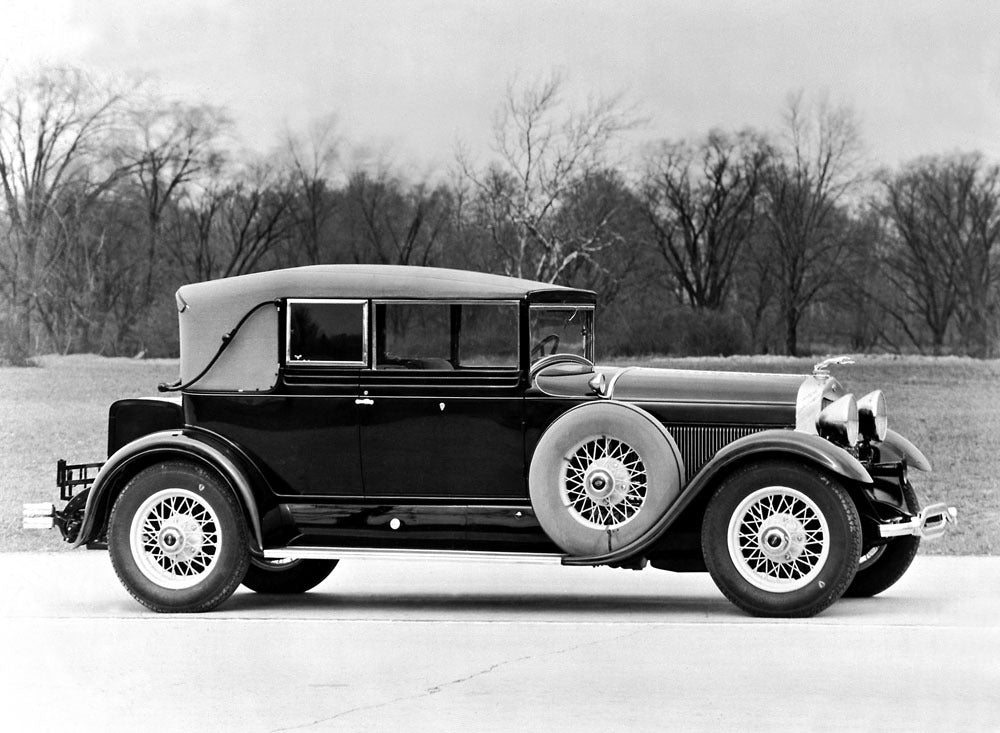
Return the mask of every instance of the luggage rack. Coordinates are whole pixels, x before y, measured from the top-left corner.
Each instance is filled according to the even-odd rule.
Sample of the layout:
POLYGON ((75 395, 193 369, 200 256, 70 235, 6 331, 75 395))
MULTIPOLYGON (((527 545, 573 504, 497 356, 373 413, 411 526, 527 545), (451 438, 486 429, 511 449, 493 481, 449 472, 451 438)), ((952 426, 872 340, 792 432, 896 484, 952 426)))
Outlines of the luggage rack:
POLYGON ((104 462, 77 464, 69 464, 63 459, 59 459, 57 463, 57 483, 62 501, 69 501, 74 495, 90 487, 94 481, 104 462))

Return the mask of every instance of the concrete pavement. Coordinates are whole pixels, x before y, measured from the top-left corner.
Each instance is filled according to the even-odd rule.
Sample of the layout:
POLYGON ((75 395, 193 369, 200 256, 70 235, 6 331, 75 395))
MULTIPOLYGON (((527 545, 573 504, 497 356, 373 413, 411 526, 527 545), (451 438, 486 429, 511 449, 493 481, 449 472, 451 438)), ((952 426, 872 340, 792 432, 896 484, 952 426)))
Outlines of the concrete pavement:
POLYGON ((21 730, 334 730, 357 731, 760 730, 794 726, 801 730, 997 730, 1000 717, 1000 558, 919 557, 906 577, 880 598, 842 601, 814 619, 769 621, 745 616, 726 601, 705 574, 458 562, 344 561, 316 591, 295 598, 268 598, 241 590, 215 613, 186 616, 157 615, 143 609, 120 587, 104 552, 0 555, 4 590, 0 604, 0 711, 21 730))

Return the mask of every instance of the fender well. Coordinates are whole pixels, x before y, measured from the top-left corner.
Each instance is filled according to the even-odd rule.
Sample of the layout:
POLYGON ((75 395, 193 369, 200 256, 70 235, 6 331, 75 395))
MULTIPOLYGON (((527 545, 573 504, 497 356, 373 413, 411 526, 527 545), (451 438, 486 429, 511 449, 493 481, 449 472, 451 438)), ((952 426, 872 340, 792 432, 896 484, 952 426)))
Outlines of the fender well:
POLYGON ((219 436, 202 431, 182 430, 168 430, 150 434, 137 439, 120 448, 103 465, 90 489, 80 532, 72 547, 76 548, 98 538, 106 526, 115 497, 133 476, 144 468, 163 460, 180 459, 198 463, 217 473, 238 496, 250 530, 251 542, 258 550, 263 547, 260 515, 253 489, 252 477, 259 479, 256 469, 245 456, 219 436))
POLYGON ((786 429, 771 429, 740 438, 721 449, 698 473, 688 484, 675 502, 662 517, 645 535, 629 545, 603 556, 583 557, 567 557, 561 561, 566 565, 595 565, 621 562, 646 552, 662 537, 689 506, 721 477, 737 465, 756 458, 773 457, 796 458, 857 483, 873 485, 873 480, 862 464, 847 452, 819 436, 786 429))

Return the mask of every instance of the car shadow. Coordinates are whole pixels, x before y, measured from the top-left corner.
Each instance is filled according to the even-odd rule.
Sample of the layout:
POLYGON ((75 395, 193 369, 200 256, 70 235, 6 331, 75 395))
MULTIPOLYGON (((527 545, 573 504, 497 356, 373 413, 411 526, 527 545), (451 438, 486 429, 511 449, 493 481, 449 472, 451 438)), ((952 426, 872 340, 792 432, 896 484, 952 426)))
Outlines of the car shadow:
POLYGON ((336 611, 368 616, 375 614, 398 614, 404 619, 415 614, 501 614, 508 617, 535 616, 601 616, 626 613, 633 618, 654 618, 666 615, 745 616, 724 598, 674 596, 658 598, 635 594, 603 595, 536 593, 487 593, 463 594, 440 592, 378 594, 314 591, 299 595, 271 595, 248 592, 237 593, 220 608, 221 612, 250 612, 262 610, 280 609, 289 615, 304 612, 336 611))

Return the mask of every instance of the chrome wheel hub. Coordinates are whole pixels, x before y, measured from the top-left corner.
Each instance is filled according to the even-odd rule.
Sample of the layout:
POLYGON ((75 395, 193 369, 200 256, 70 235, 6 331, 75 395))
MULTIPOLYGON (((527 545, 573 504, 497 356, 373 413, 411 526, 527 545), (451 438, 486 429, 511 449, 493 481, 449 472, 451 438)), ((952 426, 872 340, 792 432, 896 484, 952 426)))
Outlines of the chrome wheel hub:
POLYGON ((761 553, 769 559, 775 562, 791 562, 801 555, 805 547, 806 533, 802 523, 792 516, 785 514, 780 514, 772 517, 763 523, 758 535, 758 541, 761 553))
POLYGON ((206 577, 216 564, 223 544, 218 519, 211 507, 200 495, 185 489, 173 488, 156 492, 142 504, 133 517, 130 528, 130 550, 139 570, 148 579, 159 586, 170 589, 182 589, 194 586, 206 577))
POLYGON ((636 451, 627 444, 605 436, 584 441, 566 456, 561 483, 561 498, 575 520, 586 526, 600 529, 613 529, 624 525, 638 514, 646 498, 646 470, 636 451))
POLYGON ((164 521, 157 534, 158 549, 166 556, 178 562, 187 562, 196 557, 200 551, 204 540, 204 535, 201 529, 201 525, 191 515, 174 515, 164 521))
POLYGON ((731 559, 738 572, 756 588, 774 592, 789 592, 804 587, 812 581, 825 565, 829 552, 830 533, 825 517, 817 505, 803 493, 789 487, 766 487, 752 493, 743 500, 731 516, 728 532, 728 547, 731 559))

